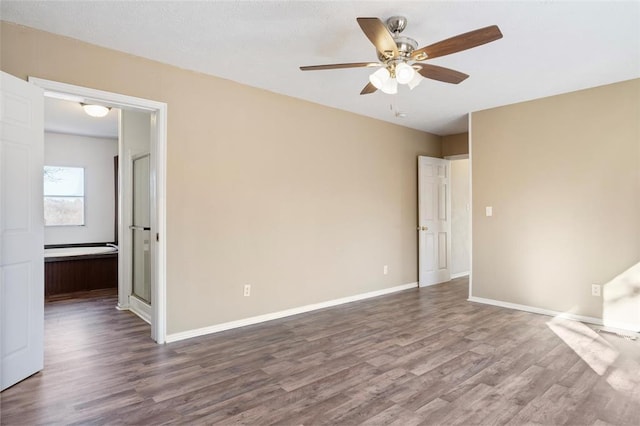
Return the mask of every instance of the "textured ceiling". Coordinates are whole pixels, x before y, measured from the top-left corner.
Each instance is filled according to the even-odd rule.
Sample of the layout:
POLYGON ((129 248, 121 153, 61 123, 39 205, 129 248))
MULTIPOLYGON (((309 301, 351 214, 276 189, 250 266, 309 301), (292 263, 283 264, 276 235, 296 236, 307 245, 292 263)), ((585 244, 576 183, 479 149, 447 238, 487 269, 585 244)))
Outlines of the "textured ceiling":
POLYGON ((123 2, 119 1, 33 2, 3 0, 0 4, 2 19, 257 87, 406 126, 443 135, 466 131, 469 112, 640 77, 640 2, 478 1, 395 1, 375 2, 353 1, 277 1, 123 2), (325 71, 301 72, 297 66, 377 60, 375 50, 356 24, 356 16, 374 16, 383 19, 393 15, 405 15, 409 23, 403 34, 416 39, 423 46, 468 31, 494 24, 502 30, 505 38, 474 49, 435 59, 429 62, 471 74, 469 78, 457 86, 425 79, 413 92, 403 86, 397 96, 379 93, 363 96, 358 95, 372 70, 363 68, 325 71), (406 118, 395 117, 398 111, 406 113, 406 118))

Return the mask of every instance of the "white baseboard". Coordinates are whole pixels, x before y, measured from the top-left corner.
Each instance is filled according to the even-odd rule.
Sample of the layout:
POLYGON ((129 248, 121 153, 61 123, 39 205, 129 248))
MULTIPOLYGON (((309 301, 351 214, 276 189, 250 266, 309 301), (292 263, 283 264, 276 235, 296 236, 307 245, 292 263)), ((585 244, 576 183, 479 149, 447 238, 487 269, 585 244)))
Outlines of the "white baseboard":
POLYGON ((454 274, 451 274, 451 279, 454 279, 462 277, 469 276, 470 272, 468 271, 464 272, 462 272, 454 274))
POLYGON ((145 302, 132 295, 129 298, 129 310, 138 316, 142 319, 149 324, 151 324, 151 306, 145 302))
POLYGON ((169 334, 166 337, 166 343, 169 343, 194 337, 210 334, 241 327, 260 323, 272 320, 339 305, 393 293, 417 287, 417 283, 416 282, 374 291, 318 303, 252 317, 187 331, 169 334))
POLYGON ((634 332, 640 336, 640 325, 636 325, 629 323, 610 320, 603 320, 604 326, 603 330, 612 331, 621 330, 634 332))
POLYGON ((116 309, 124 311, 125 310, 129 310, 129 305, 124 305, 119 303, 116 305, 116 309))
POLYGON ((637 325, 635 327, 633 324, 621 322, 606 320, 599 318, 579 315, 563 312, 529 306, 496 300, 477 297, 469 297, 468 301, 496 306, 511 309, 524 311, 539 314, 567 319, 602 326, 609 328, 630 331, 635 333, 640 332, 637 325))

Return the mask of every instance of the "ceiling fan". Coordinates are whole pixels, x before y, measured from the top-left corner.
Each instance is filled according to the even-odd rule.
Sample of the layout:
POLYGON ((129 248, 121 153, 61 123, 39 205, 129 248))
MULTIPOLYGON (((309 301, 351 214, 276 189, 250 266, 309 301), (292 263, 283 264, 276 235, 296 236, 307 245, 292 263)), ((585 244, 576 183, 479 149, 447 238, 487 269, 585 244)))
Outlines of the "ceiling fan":
POLYGON ((496 24, 452 37, 418 49, 418 44, 414 39, 400 35, 407 25, 407 18, 400 16, 393 16, 388 18, 385 25, 380 19, 373 17, 358 17, 357 21, 366 36, 376 48, 379 62, 365 62, 304 66, 299 67, 304 71, 367 67, 379 69, 369 76, 369 82, 361 91, 361 95, 372 93, 379 89, 384 93, 393 94, 397 93, 398 84, 405 84, 411 89, 417 86, 423 77, 448 83, 457 84, 466 79, 468 75, 451 69, 424 63, 422 61, 455 53, 485 44, 502 38, 502 34, 496 24))

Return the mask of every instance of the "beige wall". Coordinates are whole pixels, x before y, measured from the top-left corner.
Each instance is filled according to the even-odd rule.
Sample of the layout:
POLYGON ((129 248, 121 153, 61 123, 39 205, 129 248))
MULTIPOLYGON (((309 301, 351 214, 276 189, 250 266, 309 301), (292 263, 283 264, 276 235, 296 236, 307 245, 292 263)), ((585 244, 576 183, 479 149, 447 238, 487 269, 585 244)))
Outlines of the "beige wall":
POLYGON ((640 274, 637 267, 640 253, 640 79, 473 113, 472 118, 473 252, 473 296, 493 299, 592 317, 608 319, 640 327, 640 274), (591 296, 591 284, 603 284, 604 299, 591 296), (485 206, 493 206, 493 217, 485 217, 485 206))
POLYGON ((442 156, 439 137, 162 64, 31 29, 3 23, 1 37, 1 69, 22 78, 32 76, 155 100, 168 103, 167 238, 167 285, 168 333, 173 333, 417 281, 416 222, 416 156, 442 156), (244 284, 252 284, 252 297, 241 296, 244 284), (382 267, 389 264, 389 275, 382 275, 382 267))
POLYGON ((444 157, 469 154, 469 133, 463 133, 445 136, 442 137, 442 156, 444 157))

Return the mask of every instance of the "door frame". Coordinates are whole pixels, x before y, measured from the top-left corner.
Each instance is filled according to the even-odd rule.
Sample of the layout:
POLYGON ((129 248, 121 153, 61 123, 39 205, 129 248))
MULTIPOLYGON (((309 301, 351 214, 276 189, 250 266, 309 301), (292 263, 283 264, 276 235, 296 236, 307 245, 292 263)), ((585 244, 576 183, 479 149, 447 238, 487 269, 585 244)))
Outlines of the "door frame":
MULTIPOLYGON (((168 107, 166 103, 64 83, 29 76, 28 81, 33 84, 44 89, 44 96, 80 102, 97 102, 111 107, 146 111, 152 113, 151 140, 151 156, 156 159, 151 165, 152 170, 155 169, 155 180, 152 176, 152 193, 155 197, 155 209, 152 208, 151 217, 152 234, 157 236, 153 251, 152 280, 151 338, 159 344, 166 343, 166 157, 167 135, 167 113, 168 107)), ((119 275, 119 307, 124 289, 125 281, 119 275)), ((120 158, 124 158, 122 151, 122 143, 119 142, 120 158)), ((126 253, 131 253, 131 247, 124 247, 126 253)), ((119 232, 122 232, 123 224, 119 222, 119 232)), ((120 212, 125 206, 119 205, 120 212)), ((123 265, 119 259, 119 266, 123 265)))
POLYGON ((473 235, 474 210, 473 197, 474 192, 473 187, 473 164, 472 123, 473 112, 469 112, 467 120, 468 120, 468 142, 469 174, 469 185, 470 221, 469 225, 470 239, 470 253, 469 260, 470 264, 469 266, 468 301, 473 297, 472 287, 473 289, 473 254, 474 252, 473 235))
MULTIPOLYGON (((470 156, 467 152, 467 154, 458 154, 449 156, 445 156, 444 159, 448 160, 452 163, 458 160, 468 160, 469 186, 469 205, 468 209, 469 215, 468 225, 469 233, 469 267, 468 271, 456 274, 451 274, 451 279, 467 276, 470 280, 471 270, 471 202, 471 161, 470 156)), ((451 200, 451 212, 452 218, 454 213, 453 202, 453 198, 451 200)), ((453 219, 452 222, 452 243, 451 247, 453 250, 453 219)), ((451 197, 453 197, 453 190, 451 192, 451 197)), ((453 254, 451 261, 453 265, 453 254)), ((454 185, 450 185, 452 190, 454 185)))

